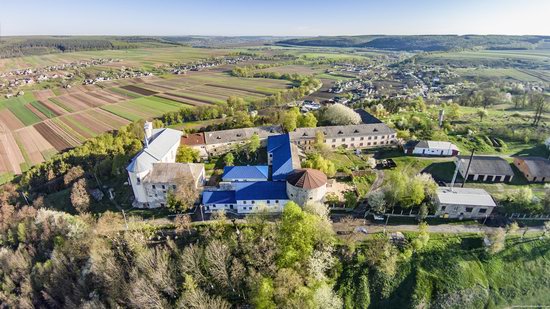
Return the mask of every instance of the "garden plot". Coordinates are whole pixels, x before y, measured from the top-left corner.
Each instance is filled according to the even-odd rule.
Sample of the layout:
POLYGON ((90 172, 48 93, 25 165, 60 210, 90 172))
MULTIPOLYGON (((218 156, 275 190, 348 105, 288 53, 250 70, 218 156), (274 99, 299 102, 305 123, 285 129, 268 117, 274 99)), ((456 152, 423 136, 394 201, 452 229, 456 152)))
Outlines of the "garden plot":
POLYGON ((12 173, 17 174, 21 173, 21 164, 25 163, 25 160, 11 132, 4 127, 0 123, 0 174, 8 173, 12 173))
POLYGON ((2 123, 6 126, 8 130, 15 130, 21 128, 25 126, 9 109, 2 109, 4 110, 0 110, 0 123, 2 123))
POLYGON ((33 93, 34 97, 38 100, 47 100, 47 99, 55 96, 55 95, 52 90, 46 89, 48 90, 42 90, 34 91, 33 93))

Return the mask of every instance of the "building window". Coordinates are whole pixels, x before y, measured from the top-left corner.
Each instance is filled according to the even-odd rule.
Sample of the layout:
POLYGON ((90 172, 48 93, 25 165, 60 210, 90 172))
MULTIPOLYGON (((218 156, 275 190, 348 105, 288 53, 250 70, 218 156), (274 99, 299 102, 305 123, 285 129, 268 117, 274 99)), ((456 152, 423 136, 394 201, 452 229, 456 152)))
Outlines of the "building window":
POLYGON ((344 141, 347 139, 343 138, 341 140, 342 142, 346 142, 344 141))
POLYGON ((335 146, 333 143, 332 148, 336 148, 336 144, 335 146))
POLYGON ((371 140, 373 138, 370 136, 369 135, 368 140, 371 140))
POLYGON ((159 204, 162 206, 160 207, 165 207, 165 204, 163 203, 159 204))
POLYGON ((355 138, 353 137, 352 136, 351 141, 355 141, 355 138))
POLYGON ((466 212, 472 212, 473 210, 473 208, 471 207, 466 207, 466 212))
POLYGON ((447 206, 441 206, 441 211, 445 211, 446 207, 447 206))
POLYGON ((360 140, 363 141, 364 139, 364 137, 361 137, 360 140))
POLYGON ((332 139, 332 142, 336 142, 336 139, 332 139))
POLYGON ((251 204, 255 204, 255 201, 251 201, 251 204))
POLYGON ((176 190, 176 185, 172 185, 173 190, 176 190))
POLYGON ((487 209, 483 208, 481 208, 480 210, 479 208, 479 213, 486 213, 487 209))
POLYGON ((163 190, 166 189, 165 185, 162 185, 162 188, 163 190))
POLYGON ((137 184, 140 185, 141 181, 141 180, 138 176, 137 180, 137 184))
POLYGON ((374 139, 377 140, 378 138, 378 136, 374 136, 374 139))
POLYGON ((156 189, 156 186, 154 185, 152 185, 152 189, 156 189))
POLYGON ((363 143, 360 143, 360 146, 363 146, 363 143))
POLYGON ((269 204, 270 204, 270 200, 267 200, 266 203, 269 204))
POLYGON ((277 200, 274 202, 278 204, 279 202, 279 200, 277 200))
POLYGON ((246 201, 243 201, 243 204, 246 204, 246 201))

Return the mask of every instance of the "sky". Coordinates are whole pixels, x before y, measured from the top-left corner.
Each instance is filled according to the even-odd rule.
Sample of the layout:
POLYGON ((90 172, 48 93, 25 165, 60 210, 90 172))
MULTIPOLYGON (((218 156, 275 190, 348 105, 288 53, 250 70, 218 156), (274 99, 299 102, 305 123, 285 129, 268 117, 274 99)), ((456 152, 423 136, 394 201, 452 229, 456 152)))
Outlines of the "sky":
POLYGON ((477 34, 550 35, 550 0, 337 0, 278 0, 274 1, 262 0, 107 0, 74 1, 60 0, 0 0, 0 14, 1 36, 24 35, 218 35, 229 36, 252 35, 296 36, 383 34, 400 34, 404 35, 423 34, 477 34))

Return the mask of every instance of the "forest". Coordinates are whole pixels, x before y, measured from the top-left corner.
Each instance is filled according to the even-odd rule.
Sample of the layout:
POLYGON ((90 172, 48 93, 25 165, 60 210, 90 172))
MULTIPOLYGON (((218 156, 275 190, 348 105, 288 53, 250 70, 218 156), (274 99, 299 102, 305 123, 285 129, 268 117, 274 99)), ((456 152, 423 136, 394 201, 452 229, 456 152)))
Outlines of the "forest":
POLYGON ((536 48, 538 44, 546 40, 550 39, 548 36, 517 36, 495 35, 466 35, 462 36, 454 35, 422 35, 400 36, 379 36, 370 35, 366 36, 333 36, 302 38, 283 40, 276 43, 283 45, 312 46, 344 47, 371 48, 387 50, 404 51, 443 51, 456 50, 479 49, 529 49, 536 48))

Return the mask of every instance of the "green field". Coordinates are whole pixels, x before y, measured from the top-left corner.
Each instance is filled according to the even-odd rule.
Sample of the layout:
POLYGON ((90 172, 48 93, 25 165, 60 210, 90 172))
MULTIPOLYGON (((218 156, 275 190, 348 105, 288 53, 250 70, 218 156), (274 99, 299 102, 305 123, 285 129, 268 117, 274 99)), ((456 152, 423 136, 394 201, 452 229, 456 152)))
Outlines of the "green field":
POLYGON ((46 116, 46 117, 51 118, 56 117, 56 114, 54 113, 39 101, 34 101, 30 104, 34 107, 46 116))
POLYGON ((152 96, 150 97, 143 97, 119 103, 109 105, 105 105, 101 107, 103 109, 131 121, 136 121, 140 119, 159 116, 165 113, 178 110, 188 105, 162 98, 152 96))

